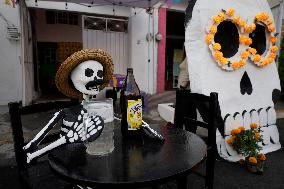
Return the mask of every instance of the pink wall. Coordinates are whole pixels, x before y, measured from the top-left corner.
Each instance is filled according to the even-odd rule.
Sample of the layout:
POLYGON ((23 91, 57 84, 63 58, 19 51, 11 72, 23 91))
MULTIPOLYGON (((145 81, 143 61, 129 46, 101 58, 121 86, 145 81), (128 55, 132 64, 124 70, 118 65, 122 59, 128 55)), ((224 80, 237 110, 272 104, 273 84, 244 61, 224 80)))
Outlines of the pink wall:
POLYGON ((40 10, 36 10, 36 23, 37 41, 42 42, 82 42, 82 30, 81 17, 79 14, 79 23, 77 26, 73 25, 61 24, 46 24, 45 10, 44 10, 38 9, 40 10))
POLYGON ((159 12, 158 31, 162 34, 163 38, 159 43, 158 46, 158 64, 157 83, 157 92, 160 93, 165 91, 165 64, 166 46, 166 25, 167 13, 167 9, 163 8, 160 8, 159 12))

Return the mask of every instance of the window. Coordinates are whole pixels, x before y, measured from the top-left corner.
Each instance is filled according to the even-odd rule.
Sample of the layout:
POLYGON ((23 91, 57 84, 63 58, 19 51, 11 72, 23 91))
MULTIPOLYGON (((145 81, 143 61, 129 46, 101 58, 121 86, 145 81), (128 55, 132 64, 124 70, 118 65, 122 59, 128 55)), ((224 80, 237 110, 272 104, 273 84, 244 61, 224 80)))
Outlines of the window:
POLYGON ((106 31, 106 19, 102 18, 89 17, 85 17, 84 22, 85 29, 97 30, 106 31))
POLYGON ((50 11, 46 11, 46 23, 49 24, 63 24, 74 25, 78 25, 78 21, 79 17, 77 13, 67 12, 62 12, 50 11))
POLYGON ((84 28, 87 29, 104 31, 117 32, 127 32, 128 22, 128 20, 120 19, 109 18, 95 17, 86 16, 85 18, 84 16, 84 28))

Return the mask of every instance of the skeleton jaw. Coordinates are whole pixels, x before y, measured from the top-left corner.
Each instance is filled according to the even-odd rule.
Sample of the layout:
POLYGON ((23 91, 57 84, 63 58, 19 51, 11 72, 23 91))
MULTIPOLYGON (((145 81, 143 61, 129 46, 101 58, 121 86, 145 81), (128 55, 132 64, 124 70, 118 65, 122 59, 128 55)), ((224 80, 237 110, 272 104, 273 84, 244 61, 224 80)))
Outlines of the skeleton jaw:
MULTIPOLYGON (((236 112, 233 114, 228 114, 223 117, 224 123, 224 140, 217 139, 217 146, 220 156, 230 161, 237 161, 243 157, 236 152, 226 141, 231 137, 231 131, 236 128, 243 126, 247 129, 250 129, 250 123, 254 123, 258 124, 261 129, 261 133, 263 137, 263 142, 261 145, 265 148, 260 152, 265 153, 279 149, 281 146, 279 141, 279 137, 278 130, 276 124, 276 113, 274 107, 264 107, 264 108, 245 110, 241 112, 236 112)), ((217 133, 217 135, 221 135, 221 133, 217 133)))

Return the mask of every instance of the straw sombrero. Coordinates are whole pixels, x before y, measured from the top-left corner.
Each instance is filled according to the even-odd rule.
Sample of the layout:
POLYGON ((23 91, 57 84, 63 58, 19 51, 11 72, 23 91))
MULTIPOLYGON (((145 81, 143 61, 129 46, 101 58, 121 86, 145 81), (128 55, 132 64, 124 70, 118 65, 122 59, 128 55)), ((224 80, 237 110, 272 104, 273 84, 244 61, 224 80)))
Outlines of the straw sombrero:
POLYGON ((72 82, 70 78, 70 75, 74 68, 81 63, 88 60, 93 60, 97 61, 101 63, 104 69, 104 74, 103 78, 104 82, 105 83, 100 86, 100 90, 101 90, 107 86, 109 82, 112 78, 113 72, 113 62, 111 56, 106 52, 100 49, 86 49, 76 52, 69 57, 62 63, 57 72, 55 80, 57 88, 65 95, 72 98, 82 99, 83 98, 83 94, 74 87, 72 82))

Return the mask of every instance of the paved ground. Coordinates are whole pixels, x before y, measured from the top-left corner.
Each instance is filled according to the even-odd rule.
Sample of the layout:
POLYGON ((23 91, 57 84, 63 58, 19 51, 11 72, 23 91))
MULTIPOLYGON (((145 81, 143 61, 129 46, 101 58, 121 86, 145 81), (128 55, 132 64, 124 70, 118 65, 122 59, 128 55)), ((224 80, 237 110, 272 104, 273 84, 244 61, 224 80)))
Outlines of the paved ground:
MULTIPOLYGON (((231 189, 264 189, 268 188, 275 189, 284 189, 284 165, 283 161, 284 157, 283 149, 277 152, 271 153, 268 157, 266 169, 264 175, 253 175, 247 172, 244 168, 239 166, 238 164, 225 162, 221 161, 216 163, 215 176, 215 189, 231 189)), ((0 106, 0 189, 5 188, 20 188, 17 178, 14 155, 12 137, 7 106, 0 106)), ((29 139, 43 127, 46 122, 51 118, 53 113, 51 112, 44 114, 37 114, 23 117, 24 127, 24 135, 29 139)), ((152 120, 155 122, 159 122, 163 121, 159 116, 157 110, 157 103, 174 102, 175 97, 173 92, 167 92, 163 94, 149 97, 147 100, 150 106, 148 106, 146 120, 152 120)), ((190 176, 189 179, 189 188, 202 188, 203 180, 198 177, 190 176)), ((284 144, 284 119, 279 119, 278 122, 281 143, 284 144)), ((277 110, 277 118, 284 118, 284 103, 281 103, 276 106, 277 110)), ((176 188, 175 183, 170 183, 162 187, 165 188, 176 188)))

